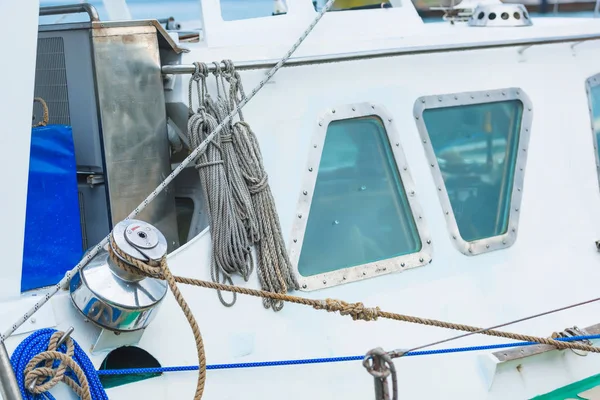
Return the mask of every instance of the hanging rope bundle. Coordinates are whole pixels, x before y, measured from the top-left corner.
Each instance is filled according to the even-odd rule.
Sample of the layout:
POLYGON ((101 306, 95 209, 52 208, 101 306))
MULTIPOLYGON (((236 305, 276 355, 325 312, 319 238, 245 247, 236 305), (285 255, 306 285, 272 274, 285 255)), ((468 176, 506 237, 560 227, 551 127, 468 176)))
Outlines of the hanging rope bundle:
MULTIPOLYGON (((225 168, 231 191, 235 201, 237 214, 246 227, 249 241, 253 244, 259 242, 260 236, 257 217, 252 202, 249 190, 246 184, 239 165, 238 156, 235 151, 232 143, 233 125, 230 121, 225 126, 221 132, 221 138, 223 157, 225 164, 225 168)), ((234 104, 226 93, 224 77, 221 72, 220 64, 214 61, 215 69, 214 74, 216 79, 217 97, 216 103, 207 95, 207 107, 209 111, 216 119, 220 123, 234 110, 234 104)))
MULTIPOLYGON (((240 121, 226 123, 220 133, 214 137, 205 153, 196 160, 210 211, 213 246, 211 276, 213 281, 233 283, 231 275, 237 272, 247 281, 253 267, 249 246, 256 243, 259 281, 263 289, 275 293, 286 293, 291 289, 298 289, 298 284, 293 274, 283 238, 273 196, 270 190, 257 138, 240 113, 240 121)), ((240 76, 230 60, 224 60, 225 69, 221 70, 219 63, 215 63, 214 75, 216 79, 217 99, 213 100, 208 93, 206 81, 208 74, 208 65, 195 62, 196 70, 189 82, 190 117, 188 123, 188 134, 191 145, 196 146, 203 140, 236 109, 245 97, 240 76), (194 112, 191 106, 195 81, 199 108, 194 112), (229 84, 229 90, 226 89, 226 80, 229 84)), ((279 311, 284 306, 282 301, 271 299, 263 299, 264 307, 279 311)), ((227 306, 234 305, 235 299, 227 304, 218 291, 221 302, 227 306)))
MULTIPOLYGON (((268 176, 265 170, 258 140, 240 112, 240 120, 233 125, 233 146, 235 150, 241 171, 245 179, 259 223, 260 239, 257 247, 258 273, 261 286, 264 290, 277 293, 285 293, 292 289, 298 289, 298 284, 292 270, 281 230, 274 199, 268 183, 268 176)), ((232 111, 245 97, 240 75, 235 69, 232 60, 223 60, 226 67, 223 75, 230 85, 229 107, 232 111)), ((264 299, 263 303, 266 308, 272 307, 276 311, 282 310, 283 302, 270 299, 264 299)))
MULTIPOLYGON (((196 167, 199 171, 201 183, 208 202, 210 217, 212 244, 211 277, 214 282, 227 282, 233 284, 231 275, 236 273, 240 275, 247 281, 253 269, 252 257, 245 227, 238 214, 226 172, 223 158, 222 139, 220 135, 215 135, 210 142, 205 152, 201 153, 196 160, 196 167)), ((189 105, 188 136, 192 147, 197 147, 214 131, 219 124, 216 119, 206 108, 214 108, 208 96, 206 84, 208 69, 205 64, 196 63, 196 71, 190 80, 189 87, 189 105), (196 82, 198 98, 198 109, 194 113, 192 104, 193 82, 196 82)), ((235 304, 236 298, 235 294, 230 302, 226 302, 219 290, 218 297, 222 304, 229 307, 235 304)))

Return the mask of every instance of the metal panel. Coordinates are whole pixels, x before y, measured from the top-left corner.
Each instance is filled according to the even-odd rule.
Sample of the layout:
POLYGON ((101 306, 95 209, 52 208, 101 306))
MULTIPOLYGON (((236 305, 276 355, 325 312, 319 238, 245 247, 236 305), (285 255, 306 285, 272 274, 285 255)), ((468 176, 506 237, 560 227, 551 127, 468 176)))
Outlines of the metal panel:
POLYGON ((434 179, 450 233, 457 249, 466 255, 475 255, 509 247, 516 241, 520 206, 521 202, 524 177, 532 118, 532 105, 526 94, 520 88, 510 88, 497 90, 476 92, 469 92, 421 97, 415 102, 414 111, 414 116, 417 126, 434 179), (484 239, 468 242, 461 237, 443 178, 423 118, 423 111, 427 109, 498 102, 509 100, 520 100, 523 105, 523 112, 519 136, 519 142, 511 196, 508 230, 505 234, 484 239))
POLYGON ((83 171, 102 172, 103 167, 100 131, 96 99, 94 95, 95 90, 90 38, 89 30, 71 29, 62 31, 40 32, 38 41, 39 45, 36 72, 36 93, 48 102, 51 123, 65 123, 66 119, 62 115, 63 109, 56 106, 60 104, 63 108, 63 101, 67 100, 66 110, 70 115, 68 123, 72 126, 78 170, 83 171), (51 59, 49 54, 56 53, 60 48, 54 49, 48 46, 53 45, 58 42, 63 43, 62 48, 64 56, 64 67, 60 56, 54 55, 51 59), (64 76, 51 72, 57 67, 64 70, 64 76), (47 89, 59 84, 60 91, 47 89), (66 84, 66 93, 62 88, 66 84), (54 119, 60 116, 60 122, 54 119), (41 59, 39 53, 45 54, 41 59))
MULTIPOLYGON (((125 219, 163 180, 171 172, 166 120, 166 113, 156 29, 152 25, 92 28, 93 51, 98 102, 100 106, 100 112, 110 207, 113 224, 125 219)), ((155 225, 167 238, 170 250, 179 246, 173 190, 167 187, 138 217, 155 225)))
POLYGON ((80 209, 82 224, 82 229, 85 233, 82 246, 85 251, 98 243, 110 232, 108 208, 106 194, 106 189, 104 185, 99 185, 91 186, 86 183, 79 183, 78 188, 80 195, 80 209))
MULTIPOLYGON (((69 104, 64 45, 64 39, 61 37, 39 38, 38 41, 36 63, 36 71, 34 96, 43 98, 51 111, 49 114, 49 124, 70 125, 69 104)), ((34 106, 35 123, 40 119, 36 118, 41 115, 41 107, 37 102, 34 106)))
POLYGON ((369 103, 362 103, 339 106, 325 112, 318 120, 316 124, 316 130, 312 138, 305 175, 297 207, 297 217, 293 223, 289 255, 294 271, 302 290, 309 291, 365 279, 394 272, 403 271, 408 269, 425 265, 431 262, 433 249, 428 231, 417 199, 413 182, 404 153, 400 145, 399 138, 391 117, 382 106, 369 103), (332 121, 356 118, 366 116, 378 116, 383 122, 403 186, 406 194, 422 245, 419 252, 357 266, 305 277, 299 273, 298 265, 311 205, 312 198, 318 174, 313 172, 319 165, 328 126, 332 121))

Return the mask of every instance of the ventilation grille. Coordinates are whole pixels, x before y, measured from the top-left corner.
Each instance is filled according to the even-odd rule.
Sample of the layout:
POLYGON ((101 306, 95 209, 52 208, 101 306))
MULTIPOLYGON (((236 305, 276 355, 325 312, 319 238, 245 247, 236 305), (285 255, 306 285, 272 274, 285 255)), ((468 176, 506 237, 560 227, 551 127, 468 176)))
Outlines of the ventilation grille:
POLYGON ((532 25, 529 15, 525 7, 520 4, 505 4, 499 3, 497 4, 490 4, 480 5, 476 7, 468 23, 470 26, 485 27, 519 27, 532 25))
MULTIPOLYGON (((38 39, 35 84, 35 97, 42 97, 46 102, 49 109, 49 124, 53 124, 70 125, 66 68, 63 37, 54 37, 38 39)), ((34 106, 34 123, 41 120, 42 112, 42 108, 37 102, 34 106)))

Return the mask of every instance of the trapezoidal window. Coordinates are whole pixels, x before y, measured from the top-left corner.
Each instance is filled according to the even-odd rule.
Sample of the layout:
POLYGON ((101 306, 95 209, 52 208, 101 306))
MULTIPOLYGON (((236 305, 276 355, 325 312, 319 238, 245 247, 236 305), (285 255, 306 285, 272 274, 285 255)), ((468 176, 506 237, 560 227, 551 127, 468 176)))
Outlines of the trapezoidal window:
POLYGON ((459 250, 468 255, 472 255, 508 247, 516 240, 518 218, 523 186, 523 180, 531 120, 531 105, 521 89, 512 89, 422 97, 415 103, 415 118, 434 178, 452 238, 459 250))
POLYGON ((369 104, 355 104, 329 110, 317 124, 317 129, 310 146, 309 155, 293 233, 290 256, 302 288, 310 290, 422 265, 430 261, 430 241, 425 236, 422 216, 416 203, 412 183, 400 144, 391 122, 380 107, 369 104))
POLYGON ((588 97, 590 117, 591 119, 591 124, 597 171, 599 183, 600 186, 600 74, 597 74, 586 80, 586 89, 588 97))

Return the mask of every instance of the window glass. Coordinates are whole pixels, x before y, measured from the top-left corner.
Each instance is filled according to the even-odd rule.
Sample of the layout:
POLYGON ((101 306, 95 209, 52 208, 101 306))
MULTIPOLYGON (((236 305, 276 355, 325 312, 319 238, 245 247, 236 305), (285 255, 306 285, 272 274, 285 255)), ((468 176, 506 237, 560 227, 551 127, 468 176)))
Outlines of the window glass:
POLYGON ((508 226, 515 168, 518 149, 523 106, 521 100, 512 100, 491 103, 427 109, 423 113, 423 118, 442 176, 461 237, 467 242, 501 235, 507 232, 508 226))
POLYGON ((383 123, 376 115, 331 122, 328 126, 298 265, 298 271, 305 277, 396 257, 420 251, 422 246, 416 226, 385 130, 383 123))
POLYGON ((592 121, 592 125, 594 134, 596 151, 597 152, 598 160, 600 160, 600 85, 590 86, 590 98, 592 121))
POLYGON ((247 19, 271 16, 285 14, 287 11, 287 0, 220 0, 222 19, 228 21, 247 19))
MULTIPOLYGON (((393 6, 389 0, 335 0, 335 1, 330 11, 360 10, 363 9, 373 9, 390 8, 393 6)), ((316 11, 320 11, 324 7, 328 0, 312 0, 313 5, 316 11)), ((400 2, 396 2, 396 8, 400 2)))

